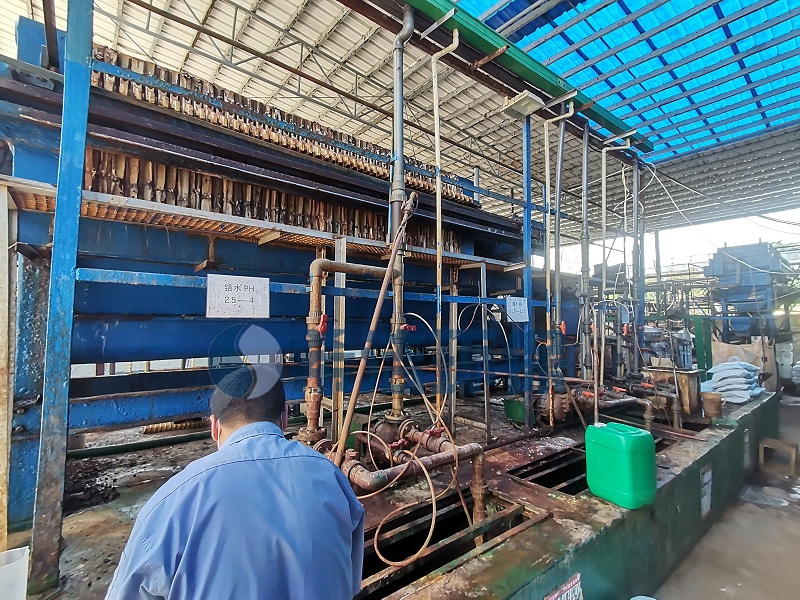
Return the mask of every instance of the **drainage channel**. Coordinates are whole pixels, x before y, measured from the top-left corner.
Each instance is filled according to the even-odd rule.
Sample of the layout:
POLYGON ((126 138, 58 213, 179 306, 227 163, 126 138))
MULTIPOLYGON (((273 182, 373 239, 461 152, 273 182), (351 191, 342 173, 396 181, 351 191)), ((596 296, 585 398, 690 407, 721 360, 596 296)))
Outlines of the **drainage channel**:
MULTIPOLYGON (((365 551, 362 590, 355 598, 382 598, 420 579, 453 561, 467 560, 474 552, 478 543, 486 543, 503 535, 526 521, 522 507, 518 505, 503 505, 489 502, 487 519, 470 526, 463 507, 457 494, 453 492, 437 501, 437 515, 432 538, 426 550, 409 565, 389 566, 377 556, 374 546, 375 527, 365 532, 365 551)), ((431 520, 431 503, 427 502, 411 506, 381 527, 378 543, 380 553, 390 561, 401 562, 418 551, 428 534, 431 520)), ((468 510, 472 512, 472 500, 466 488, 463 492, 468 510)))
MULTIPOLYGON (((506 473, 518 482, 525 484, 533 484, 569 495, 577 495, 587 490, 585 444, 579 444, 559 451, 542 458, 511 469, 506 473)), ((676 441, 655 437, 655 453, 657 454, 672 445, 676 441)))

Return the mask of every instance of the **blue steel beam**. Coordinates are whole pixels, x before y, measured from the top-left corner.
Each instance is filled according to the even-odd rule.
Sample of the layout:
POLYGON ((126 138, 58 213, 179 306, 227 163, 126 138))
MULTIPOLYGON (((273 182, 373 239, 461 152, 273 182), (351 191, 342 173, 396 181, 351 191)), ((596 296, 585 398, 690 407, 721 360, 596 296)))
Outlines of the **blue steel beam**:
MULTIPOLYGON (((206 288, 206 277, 112 270, 106 269, 78 268, 76 272, 76 280, 82 282, 104 283, 191 288, 206 288)), ((325 286, 322 293, 327 296, 341 296, 351 298, 367 298, 374 299, 378 297, 379 291, 374 289, 340 288, 325 286)), ((496 304, 504 307, 507 301, 503 298, 442 295, 443 301, 464 304, 496 304)), ((310 291, 308 285, 275 282, 270 281, 270 293, 295 294, 306 294, 310 291)), ((432 293, 404 292, 404 298, 413 301, 435 301, 436 295, 432 293)), ((532 306, 544 306, 542 301, 533 301, 532 306)), ((391 292, 386 293, 391 297, 391 292)))
POLYGON ((530 377, 533 360, 533 306, 547 303, 535 303, 532 298, 533 293, 532 284, 532 244, 531 235, 532 205, 531 124, 531 116, 527 115, 524 120, 522 136, 523 174, 523 186, 525 206, 523 216, 523 258, 525 265, 523 272, 523 294, 528 304, 529 319, 524 324, 524 371, 525 377, 524 384, 525 426, 528 430, 533 426, 532 411, 532 381, 530 377))
POLYGON ((59 156, 48 314, 46 334, 41 438, 38 465, 32 540, 32 552, 29 591, 33 593, 57 586, 59 578, 59 564, 68 421, 68 389, 70 377, 70 344, 72 333, 76 265, 91 74, 92 26, 92 0, 67 0, 67 36, 64 65, 64 84, 61 140, 59 156))

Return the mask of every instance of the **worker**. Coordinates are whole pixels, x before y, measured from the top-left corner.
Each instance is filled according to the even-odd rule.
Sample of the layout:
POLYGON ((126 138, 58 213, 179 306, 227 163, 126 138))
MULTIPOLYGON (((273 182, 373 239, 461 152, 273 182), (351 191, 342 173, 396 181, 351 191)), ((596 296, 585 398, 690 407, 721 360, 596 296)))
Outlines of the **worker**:
POLYGON ((256 365, 238 369, 221 380, 211 399, 211 433, 219 451, 194 461, 164 484, 143 507, 137 519, 106 596, 107 600, 169 599, 174 600, 346 599, 360 591, 364 544, 364 510, 342 472, 322 454, 298 442, 286 440, 280 426, 286 406, 281 379, 256 365))

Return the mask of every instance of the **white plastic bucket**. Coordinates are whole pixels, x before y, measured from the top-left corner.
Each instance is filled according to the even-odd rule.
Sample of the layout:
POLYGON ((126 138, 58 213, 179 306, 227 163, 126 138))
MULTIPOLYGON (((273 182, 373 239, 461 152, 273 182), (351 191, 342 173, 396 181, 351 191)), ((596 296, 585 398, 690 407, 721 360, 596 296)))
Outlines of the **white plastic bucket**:
POLYGON ((0 552, 0 597, 4 600, 25 600, 27 587, 29 547, 24 547, 0 552))

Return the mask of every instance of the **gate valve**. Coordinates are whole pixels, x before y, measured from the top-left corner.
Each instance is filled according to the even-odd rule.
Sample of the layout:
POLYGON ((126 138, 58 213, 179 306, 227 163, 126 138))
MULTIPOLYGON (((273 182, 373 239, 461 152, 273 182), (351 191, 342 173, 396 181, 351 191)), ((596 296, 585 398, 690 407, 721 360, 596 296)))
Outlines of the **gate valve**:
POLYGON ((405 332, 415 332, 416 330, 416 325, 404 324, 401 326, 401 330, 405 332))
POLYGON ((320 317, 320 322, 317 326, 317 330, 323 337, 326 335, 328 327, 328 318, 327 314, 323 313, 320 317))
POLYGON ((435 427, 437 428, 433 428, 427 429, 423 432, 433 437, 440 437, 443 432, 444 432, 444 428, 442 427, 435 427))

